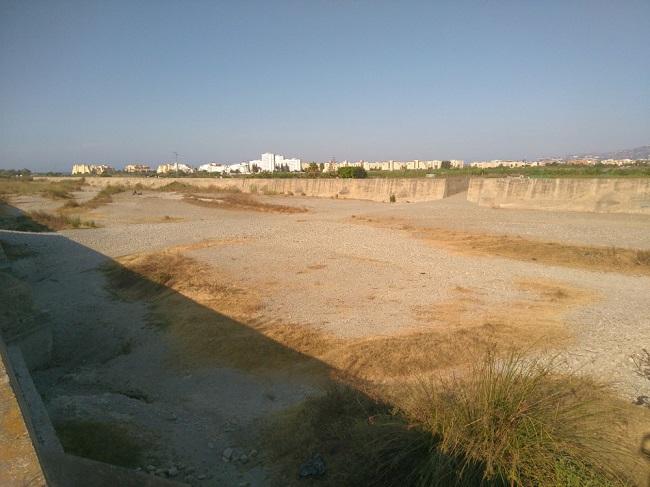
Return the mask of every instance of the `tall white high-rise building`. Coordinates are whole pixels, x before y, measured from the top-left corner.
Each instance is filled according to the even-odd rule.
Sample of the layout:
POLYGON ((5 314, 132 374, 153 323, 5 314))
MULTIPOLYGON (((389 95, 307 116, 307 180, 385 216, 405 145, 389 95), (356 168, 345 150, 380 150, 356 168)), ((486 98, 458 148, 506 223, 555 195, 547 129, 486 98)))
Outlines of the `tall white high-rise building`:
POLYGON ((263 153, 260 160, 254 160, 249 162, 251 167, 256 166, 258 167, 260 171, 265 171, 272 172, 281 170, 296 171, 301 171, 301 160, 297 158, 285 158, 284 156, 271 153, 263 153))

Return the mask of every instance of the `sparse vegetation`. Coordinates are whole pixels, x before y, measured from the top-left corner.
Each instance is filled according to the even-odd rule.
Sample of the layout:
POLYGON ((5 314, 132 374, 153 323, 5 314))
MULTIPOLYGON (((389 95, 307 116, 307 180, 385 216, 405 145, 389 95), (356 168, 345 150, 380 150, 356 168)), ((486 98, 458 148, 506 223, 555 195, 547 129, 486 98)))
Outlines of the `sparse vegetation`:
POLYGON ((425 380, 392 393, 392 406, 348 387, 339 386, 279 417, 267 432, 279 459, 286 463, 288 471, 294 471, 306 452, 317 451, 325 453, 334 473, 323 482, 327 485, 411 486, 599 486, 632 485, 631 472, 640 465, 624 445, 621 408, 606 388, 589 380, 558 374, 551 363, 526 359, 516 353, 500 360, 493 354, 488 354, 462 377, 449 380, 425 380))
POLYGON ((546 264, 636 274, 650 274, 650 250, 629 249, 614 247, 602 247, 574 245, 563 243, 536 240, 512 235, 479 234, 442 228, 431 228, 417 227, 391 219, 381 220, 361 217, 353 220, 359 223, 363 222, 382 227, 387 227, 412 232, 415 237, 442 245, 454 251, 476 255, 493 255, 527 261, 531 260, 546 264))
POLYGON ((396 201, 396 196, 393 194, 391 194, 389 200, 390 203, 395 203, 396 201))
POLYGON ((113 201, 112 196, 123 192, 127 190, 126 186, 120 185, 107 185, 102 189, 93 198, 82 204, 71 205, 73 209, 74 208, 81 207, 89 209, 94 209, 107 204, 111 203, 113 201))
POLYGON ((57 181, 38 180, 34 180, 30 178, 0 178, 0 200, 8 200, 9 195, 22 195, 39 194, 47 198, 58 200, 61 199, 68 199, 72 198, 71 191, 79 191, 85 183, 85 179, 69 179, 57 181))
POLYGON ((649 380, 650 380, 650 351, 644 348, 639 352, 632 356, 632 360, 636 374, 649 380))
MULTIPOLYGON (((248 210, 262 212, 287 213, 303 213, 308 211, 304 208, 286 205, 273 204, 264 202, 257 199, 251 195, 243 193, 222 194, 215 198, 201 197, 189 194, 184 197, 184 201, 191 204, 199 206, 228 209, 248 210)), ((276 194, 264 191, 264 194, 276 194)))
POLYGON ((69 216, 62 214, 54 214, 41 211, 28 212, 27 216, 34 222, 45 227, 50 231, 55 231, 67 229, 92 228, 96 228, 97 226, 93 220, 83 220, 78 216, 69 216))

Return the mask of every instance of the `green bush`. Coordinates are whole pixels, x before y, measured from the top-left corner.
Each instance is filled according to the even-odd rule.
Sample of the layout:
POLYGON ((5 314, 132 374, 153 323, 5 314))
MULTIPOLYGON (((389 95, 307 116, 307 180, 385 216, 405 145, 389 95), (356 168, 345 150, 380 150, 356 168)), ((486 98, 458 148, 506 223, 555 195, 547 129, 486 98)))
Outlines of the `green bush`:
POLYGON ((362 167, 340 167, 337 171, 337 175, 342 178, 366 178, 368 175, 367 171, 362 167))

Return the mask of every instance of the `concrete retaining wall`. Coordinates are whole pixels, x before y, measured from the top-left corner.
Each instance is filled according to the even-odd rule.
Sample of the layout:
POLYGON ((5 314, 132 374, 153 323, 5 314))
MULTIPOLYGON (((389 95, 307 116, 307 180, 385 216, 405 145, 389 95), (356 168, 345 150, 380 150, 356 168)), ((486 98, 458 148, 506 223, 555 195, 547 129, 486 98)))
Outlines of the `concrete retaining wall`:
POLYGON ((573 179, 565 178, 551 179, 541 178, 537 179, 519 178, 471 178, 467 196, 468 200, 483 206, 498 208, 507 208, 614 213, 650 214, 650 179, 607 179, 595 178, 573 179))
POLYGON ((382 178, 356 179, 320 178, 311 179, 303 178, 272 179, 254 178, 171 178, 111 177, 87 177, 86 181, 90 186, 103 187, 107 185, 127 184, 133 186, 137 184, 152 188, 158 188, 176 182, 202 187, 211 187, 234 189, 247 193, 287 194, 334 198, 371 200, 388 202, 391 195, 395 195, 397 201, 407 201, 414 202, 439 200, 447 196, 467 190, 469 179, 464 177, 458 178, 382 178))

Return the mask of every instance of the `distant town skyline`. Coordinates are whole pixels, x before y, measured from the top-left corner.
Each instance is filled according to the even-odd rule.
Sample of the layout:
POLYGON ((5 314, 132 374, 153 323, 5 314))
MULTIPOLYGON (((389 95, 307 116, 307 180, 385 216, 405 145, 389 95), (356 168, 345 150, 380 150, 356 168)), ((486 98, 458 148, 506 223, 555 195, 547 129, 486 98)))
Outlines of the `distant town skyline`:
POLYGON ((646 1, 581 1, 427 2, 249 1, 245 2, 99 1, 64 0, 55 2, 0 0, 0 168, 26 167, 38 171, 68 171, 73 162, 102 162, 119 166, 136 161, 152 165, 176 160, 195 165, 212 161, 230 163, 252 160, 265 152, 289 154, 304 160, 366 160, 461 159, 465 160, 532 159, 633 148, 647 143, 650 132, 650 67, 646 33, 650 32, 650 3, 646 1))

